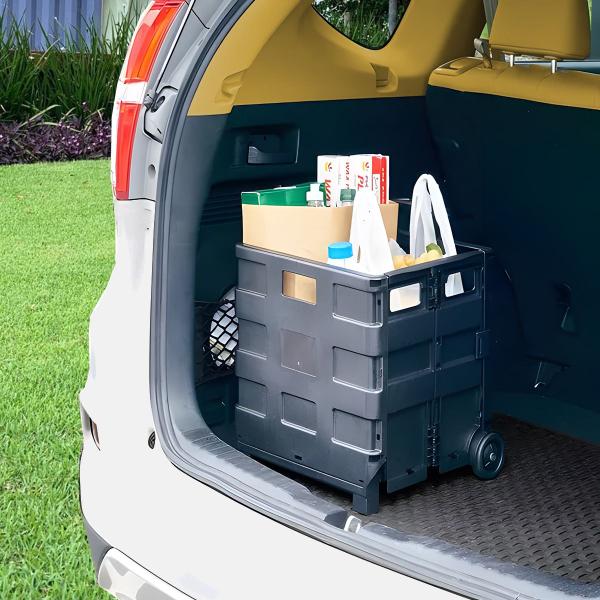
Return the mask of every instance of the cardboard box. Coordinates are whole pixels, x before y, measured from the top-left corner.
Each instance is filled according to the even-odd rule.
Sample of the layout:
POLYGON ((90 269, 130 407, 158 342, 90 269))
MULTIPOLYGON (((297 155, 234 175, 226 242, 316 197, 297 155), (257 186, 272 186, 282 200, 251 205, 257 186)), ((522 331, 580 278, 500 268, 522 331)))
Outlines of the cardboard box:
MULTIPOLYGON (((349 240, 352 215, 352 207, 322 208, 287 206, 274 206, 243 204, 242 208, 243 226, 243 243, 276 252, 320 262, 327 262, 327 248, 330 243, 349 240)), ((290 274, 284 276, 282 283, 282 294, 308 302, 315 303, 315 283, 290 274)), ((391 202, 380 206, 388 238, 397 239, 398 211, 398 204, 391 202)))

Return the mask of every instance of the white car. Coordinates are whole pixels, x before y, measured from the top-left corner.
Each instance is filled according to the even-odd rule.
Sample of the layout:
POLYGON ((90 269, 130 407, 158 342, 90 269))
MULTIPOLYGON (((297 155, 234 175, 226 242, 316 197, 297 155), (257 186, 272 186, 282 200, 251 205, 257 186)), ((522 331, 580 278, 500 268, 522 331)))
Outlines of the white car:
MULTIPOLYGON (((112 170, 116 227, 116 266, 90 321, 90 375, 80 397, 84 441, 80 467, 81 507, 99 585, 121 600, 449 598, 544 600, 600 597, 600 409, 595 371, 598 367, 597 170, 600 85, 586 0, 411 0, 395 33, 383 47, 373 49, 352 41, 326 21, 334 3, 305 0, 152 0, 136 31, 119 82, 113 118, 112 170), (317 389, 324 380, 330 390, 341 381, 321 367, 324 354, 315 354, 315 366, 287 409, 265 375, 267 362, 278 359, 280 332, 266 314, 262 325, 250 316, 250 301, 264 296, 238 277, 238 260, 249 260, 242 242, 241 192, 314 181, 318 154, 353 155, 368 152, 390 155, 391 198, 408 198, 419 175, 430 172, 440 181, 457 238, 488 250, 472 291, 466 287, 459 322, 469 322, 473 298, 486 303, 485 316, 458 330, 441 317, 443 288, 420 284, 423 302, 410 314, 439 324, 432 339, 416 339, 414 329, 395 329, 405 346, 356 357, 342 383, 357 402, 342 412, 348 437, 367 435, 354 444, 334 429, 330 400, 317 389), (503 461, 501 438, 480 442, 490 426, 506 438, 506 467, 497 479, 503 461), (254 327, 270 340, 267 348, 251 348, 249 332, 254 327), (356 459, 374 477, 366 483, 349 466, 356 459), (358 379, 373 377, 374 384, 353 384, 353 367, 358 379), (470 463, 484 481, 457 467, 470 463), (487 20, 489 43, 478 39, 487 20), (245 438, 241 418, 254 424, 245 438), (377 384, 389 368, 389 386, 377 384)), ((362 307, 381 315, 362 329, 351 319, 333 315, 337 324, 370 337, 388 317, 368 299, 362 307)), ((307 317, 301 328, 288 323, 296 339, 317 340, 319 319, 307 317)), ((400 202, 400 231, 404 228, 409 202, 400 202)), ((417 266, 406 274, 437 272, 417 266)), ((325 350, 337 356, 336 339, 325 350)))

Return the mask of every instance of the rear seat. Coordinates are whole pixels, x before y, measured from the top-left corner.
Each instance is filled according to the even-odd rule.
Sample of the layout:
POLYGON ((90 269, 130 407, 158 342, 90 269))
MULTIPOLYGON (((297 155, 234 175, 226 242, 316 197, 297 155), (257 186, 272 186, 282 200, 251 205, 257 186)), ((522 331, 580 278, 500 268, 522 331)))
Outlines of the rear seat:
MULTIPOLYGON (((532 372, 556 363, 559 374, 546 392, 573 398, 573 402, 587 406, 597 403, 598 394, 593 375, 600 331, 600 320, 596 306, 600 286, 598 253, 600 217, 600 75, 551 69, 549 65, 512 64, 515 55, 539 57, 551 61, 586 59, 590 51, 590 27, 587 0, 500 0, 489 40, 494 60, 465 57, 447 63, 432 73, 427 93, 430 122, 445 176, 444 188, 460 239, 491 245, 512 279, 514 287, 532 372), (503 53, 513 57, 511 61, 499 60, 503 53)), ((535 373, 531 377, 531 390, 535 382, 535 373)))

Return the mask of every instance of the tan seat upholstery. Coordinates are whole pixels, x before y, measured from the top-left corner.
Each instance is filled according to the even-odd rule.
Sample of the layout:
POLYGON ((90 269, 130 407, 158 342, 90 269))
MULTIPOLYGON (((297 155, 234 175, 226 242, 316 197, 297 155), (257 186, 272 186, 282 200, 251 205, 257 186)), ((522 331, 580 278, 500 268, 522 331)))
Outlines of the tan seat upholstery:
POLYGON ((580 60, 587 58, 590 51, 590 18, 587 0, 500 0, 490 36, 490 46, 505 53, 550 58, 580 60))
MULTIPOLYGON (((600 334, 596 295, 589 274, 595 272, 594 229, 600 219, 598 156, 600 152, 600 75, 560 69, 554 74, 548 64, 509 64, 502 60, 460 58, 440 67, 432 74, 427 94, 428 118, 443 172, 442 184, 456 237, 494 248, 496 259, 510 277, 523 339, 510 347, 511 362, 522 351, 526 357, 521 375, 508 375, 502 368, 498 373, 501 389, 520 394, 532 391, 538 374, 550 364, 561 370, 544 394, 597 410, 597 340, 600 334)), ((505 52, 555 59, 582 59, 588 54, 590 30, 587 0, 500 0, 491 34, 491 46, 495 57, 505 52)), ((497 331, 508 330, 510 319, 490 326, 497 331)))
MULTIPOLYGON (((430 77, 429 85, 467 92, 488 94, 574 107, 600 109, 600 77, 594 74, 563 70, 553 73, 547 65, 519 64, 512 67, 503 60, 485 61, 469 57, 452 61, 435 70, 430 77)), ((589 55, 591 32, 587 0, 500 0, 490 37, 490 46, 495 57, 502 52, 560 60, 565 59, 584 59, 589 55)))

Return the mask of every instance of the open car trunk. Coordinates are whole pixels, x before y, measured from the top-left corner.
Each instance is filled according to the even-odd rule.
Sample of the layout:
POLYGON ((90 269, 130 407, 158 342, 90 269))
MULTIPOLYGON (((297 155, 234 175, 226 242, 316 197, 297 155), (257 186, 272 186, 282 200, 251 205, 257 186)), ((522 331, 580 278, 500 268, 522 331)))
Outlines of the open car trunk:
MULTIPOLYGON (((345 526, 369 528, 386 537, 397 535, 400 539, 477 564, 539 584, 566 596, 596 597, 600 590, 600 464, 596 414, 569 405, 569 396, 559 399, 534 390, 521 392, 505 381, 505 373, 522 371, 528 359, 520 353, 513 356, 516 345, 489 360, 488 378, 501 388, 487 387, 489 427, 502 435, 506 443, 506 464, 499 477, 491 481, 478 481, 468 467, 441 475, 432 471, 428 480, 389 495, 381 486, 381 504, 378 513, 366 516, 353 510, 351 494, 313 478, 306 477, 265 460, 258 463, 273 473, 271 480, 289 491, 289 484, 276 477, 276 473, 303 486, 313 497, 344 510, 345 526)), ((215 434, 234 448, 238 447, 239 437, 236 432, 236 407, 240 393, 235 371, 237 324, 235 294, 230 292, 216 302, 196 302, 196 376, 198 399, 203 417, 215 434)), ((496 267, 497 289, 489 294, 488 309, 493 313, 495 304, 501 305, 492 319, 501 325, 506 319, 508 286, 496 267)), ((501 348, 510 334, 506 331, 495 336, 496 345, 501 348)), ((195 442, 201 445, 215 443, 203 434, 195 442)), ((307 495, 301 502, 312 502, 307 495)))
MULTIPOLYGON (((565 277, 538 267, 545 255, 535 252, 544 239, 544 229, 531 236, 537 217, 521 211, 523 196, 498 197, 479 172, 472 178, 468 154, 461 158, 461 144, 444 127, 448 102, 431 91, 398 96, 343 98, 315 96, 310 86, 305 100, 282 92, 283 101, 252 96, 269 79, 259 67, 244 76, 244 85, 252 90, 225 114, 213 114, 192 103, 187 116, 181 116, 165 199, 159 206, 153 316, 159 339, 153 350, 155 375, 160 378, 154 400, 161 442, 173 462, 199 480, 216 487, 249 506, 339 548, 473 598, 600 598, 600 408, 592 366, 598 354, 581 322, 572 328, 573 305, 579 318, 587 312, 585 269, 565 277), (238 282, 236 247, 242 240, 240 192, 314 180, 317 154, 355 154, 373 151, 391 156, 391 198, 409 198, 418 175, 431 172, 441 183, 457 240, 493 248, 487 275, 486 323, 492 335, 485 376, 487 413, 492 428, 502 434, 506 442, 506 466, 497 480, 482 482, 467 469, 431 476, 427 481, 392 494, 382 492, 380 512, 367 516, 353 512, 350 494, 239 452, 235 409, 240 392, 235 372, 236 319, 235 288, 238 282), (275 158, 250 165, 249 146, 275 158), (447 181, 459 170, 465 189, 447 181), (549 333, 546 326, 557 317, 558 333, 549 333), (509 227, 522 218, 534 219, 527 226, 509 227), (532 253, 515 255, 513 245, 532 253), (465 203, 465 196, 476 196, 479 202, 465 203)), ((481 3, 455 2, 453 16, 460 24, 462 41, 429 58, 431 71, 446 59, 467 54, 482 23, 481 3)), ((315 25, 303 7, 302 15, 278 25, 281 37, 274 35, 259 55, 273 65, 272 78, 284 89, 291 68, 273 60, 294 25, 330 27, 325 23, 315 25)), ((505 175, 515 187, 531 188, 544 170, 544 139, 540 137, 522 158, 531 167, 526 171, 518 165, 505 175)), ((520 145, 522 123, 512 116, 503 125, 503 141, 510 126, 515 145, 520 145)), ((583 147, 587 158, 599 143, 590 137, 564 149, 565 155, 583 147)), ((553 201, 563 188, 555 178, 542 192, 553 201)), ((404 202, 400 209, 399 231, 406 233, 410 205, 404 202)), ((492 118, 492 113, 471 108, 470 117, 492 118)), ((300 64, 305 57, 298 53, 286 58, 300 64)), ((556 127, 569 129, 569 114, 556 127)), ((491 157, 500 170, 504 156, 491 157)))

